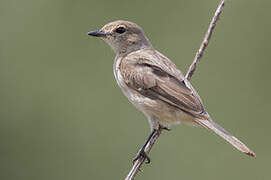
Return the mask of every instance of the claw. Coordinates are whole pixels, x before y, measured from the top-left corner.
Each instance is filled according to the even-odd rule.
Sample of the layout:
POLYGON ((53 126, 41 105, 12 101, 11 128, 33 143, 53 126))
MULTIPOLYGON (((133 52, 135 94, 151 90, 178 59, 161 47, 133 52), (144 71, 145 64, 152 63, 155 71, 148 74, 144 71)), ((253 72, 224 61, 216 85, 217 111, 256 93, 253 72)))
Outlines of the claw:
POLYGON ((133 164, 135 164, 135 163, 140 157, 140 155, 138 153, 133 159, 133 164))
POLYGON ((163 130, 171 131, 171 129, 167 127, 162 127, 163 130))
POLYGON ((145 147, 146 147, 150 140, 157 130, 153 129, 151 133, 149 135, 145 142, 141 148, 138 152, 137 154, 133 159, 133 164, 141 157, 145 159, 146 159, 146 164, 149 164, 151 161, 149 157, 148 156, 145 151, 145 147))
POLYGON ((144 163, 149 164, 150 164, 151 161, 148 155, 145 153, 146 162, 144 163))
POLYGON ((170 131, 171 131, 171 129, 165 126, 163 126, 159 124, 159 129, 170 131))
POLYGON ((150 159, 144 150, 143 148, 142 151, 141 149, 133 159, 133 165, 140 157, 141 159, 141 157, 146 159, 146 164, 148 164, 152 161, 150 159))

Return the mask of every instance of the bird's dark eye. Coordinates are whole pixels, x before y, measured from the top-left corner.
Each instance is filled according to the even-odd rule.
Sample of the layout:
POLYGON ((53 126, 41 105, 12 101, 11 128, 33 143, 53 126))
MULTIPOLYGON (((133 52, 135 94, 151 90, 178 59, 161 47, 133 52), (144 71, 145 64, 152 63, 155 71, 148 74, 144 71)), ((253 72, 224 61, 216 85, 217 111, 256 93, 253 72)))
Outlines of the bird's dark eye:
POLYGON ((120 34, 124 33, 126 30, 124 27, 119 27, 114 31, 120 34))

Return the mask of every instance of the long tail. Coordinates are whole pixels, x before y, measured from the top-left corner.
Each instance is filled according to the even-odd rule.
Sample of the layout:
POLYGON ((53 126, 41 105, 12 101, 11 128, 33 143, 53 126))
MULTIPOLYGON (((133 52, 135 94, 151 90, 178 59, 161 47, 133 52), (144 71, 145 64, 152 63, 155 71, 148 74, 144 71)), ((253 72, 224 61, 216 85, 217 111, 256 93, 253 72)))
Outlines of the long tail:
POLYGON ((256 157, 256 154, 252 151, 243 143, 235 137, 233 136, 223 128, 217 124, 209 118, 209 120, 201 119, 195 119, 197 123, 206 128, 211 130, 223 138, 237 149, 242 152, 250 156, 255 157, 256 157))

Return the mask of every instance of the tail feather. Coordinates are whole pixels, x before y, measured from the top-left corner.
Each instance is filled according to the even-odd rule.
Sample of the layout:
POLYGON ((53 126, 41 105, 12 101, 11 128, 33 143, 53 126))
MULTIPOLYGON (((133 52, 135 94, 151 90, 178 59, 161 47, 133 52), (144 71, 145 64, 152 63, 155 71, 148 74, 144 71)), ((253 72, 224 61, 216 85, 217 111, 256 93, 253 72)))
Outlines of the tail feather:
POLYGON ((206 128, 211 130, 221 137, 223 138, 237 149, 242 152, 250 156, 255 157, 256 157, 256 154, 251 150, 243 143, 235 137, 233 136, 223 128, 210 119, 209 120, 203 119, 205 120, 200 119, 196 119, 196 122, 202 126, 206 128))

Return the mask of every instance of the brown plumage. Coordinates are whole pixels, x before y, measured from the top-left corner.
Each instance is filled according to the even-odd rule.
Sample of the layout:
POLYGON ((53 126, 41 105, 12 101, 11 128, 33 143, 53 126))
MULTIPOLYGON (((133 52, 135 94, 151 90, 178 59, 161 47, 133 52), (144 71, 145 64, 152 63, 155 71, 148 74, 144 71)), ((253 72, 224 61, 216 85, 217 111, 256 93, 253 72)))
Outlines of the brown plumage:
POLYGON ((132 103, 141 111, 146 115, 150 123, 152 129, 157 129, 159 125, 167 127, 173 124, 182 122, 186 124, 199 125, 211 130, 223 138, 239 150, 251 156, 255 156, 255 153, 248 148, 239 140, 233 136, 213 121, 205 110, 200 97, 189 82, 185 78, 181 72, 172 61, 154 49, 141 28, 136 24, 126 21, 115 21, 104 26, 101 30, 89 32, 90 35, 99 36, 109 44, 116 53, 116 56, 114 64, 114 74, 119 86, 128 99, 132 103))
POLYGON ((123 58, 120 63, 120 71, 124 81, 130 88, 147 97, 154 98, 161 101, 161 103, 166 103, 188 113, 194 117, 203 117, 205 113, 200 99, 198 95, 191 89, 187 86, 184 80, 184 76, 182 74, 172 62, 167 58, 153 49, 142 49, 129 54, 123 58))

